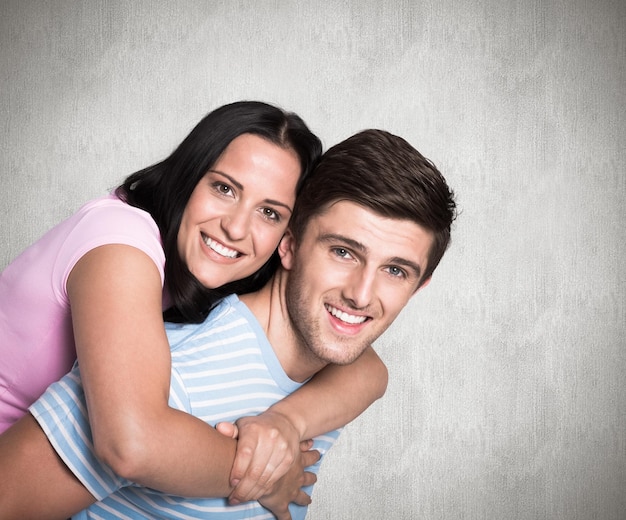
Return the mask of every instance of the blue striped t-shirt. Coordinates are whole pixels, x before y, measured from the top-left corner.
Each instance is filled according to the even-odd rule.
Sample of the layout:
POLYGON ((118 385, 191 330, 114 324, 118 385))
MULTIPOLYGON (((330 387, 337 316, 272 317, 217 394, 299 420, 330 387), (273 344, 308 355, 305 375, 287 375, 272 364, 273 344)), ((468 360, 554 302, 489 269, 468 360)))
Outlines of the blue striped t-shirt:
MULTIPOLYGON (((282 368, 258 321, 246 306, 233 294, 222 301, 202 324, 165 324, 173 358, 170 391, 170 406, 188 412, 214 426, 219 422, 235 420, 243 416, 257 415, 298 388, 300 384, 290 379, 282 368)), ((95 457, 79 369, 77 365, 59 382, 52 384, 41 398, 32 405, 30 410, 67 466, 99 501, 73 518, 80 519, 121 519, 158 518, 193 519, 204 518, 229 520, 250 519, 273 519, 273 515, 256 501, 230 506, 226 499, 191 499, 166 494, 137 485, 114 474, 112 470, 95 457)), ((325 454, 340 434, 337 430, 315 439, 314 448, 325 454)), ((307 508, 290 504, 292 519, 305 519, 307 508)), ((320 462, 307 470, 317 473, 320 462)), ((311 494, 312 486, 306 490, 311 494)))

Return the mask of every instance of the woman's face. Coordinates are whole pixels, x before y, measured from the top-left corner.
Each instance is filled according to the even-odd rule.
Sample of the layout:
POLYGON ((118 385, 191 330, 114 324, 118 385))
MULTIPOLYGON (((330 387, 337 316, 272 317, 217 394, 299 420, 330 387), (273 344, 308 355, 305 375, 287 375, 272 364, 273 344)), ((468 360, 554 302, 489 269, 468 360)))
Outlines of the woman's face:
POLYGON ((254 273, 269 259, 284 233, 293 209, 297 185, 301 172, 299 158, 293 150, 282 148, 261 137, 251 134, 243 134, 232 141, 212 168, 208 171, 195 188, 184 211, 178 234, 177 243, 180 256, 190 271, 205 287, 216 288, 230 282, 244 278, 254 273))

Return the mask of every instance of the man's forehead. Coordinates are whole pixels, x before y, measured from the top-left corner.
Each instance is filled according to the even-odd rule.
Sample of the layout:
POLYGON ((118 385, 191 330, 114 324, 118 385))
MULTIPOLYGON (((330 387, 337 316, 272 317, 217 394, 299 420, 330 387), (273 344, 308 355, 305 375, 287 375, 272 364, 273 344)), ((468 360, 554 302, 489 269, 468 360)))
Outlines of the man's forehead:
POLYGON ((365 221, 372 223, 391 224, 403 224, 414 227, 416 234, 423 235, 427 230, 422 226, 413 220, 406 218, 391 217, 383 214, 363 204, 347 200, 338 200, 326 205, 309 218, 308 223, 330 225, 343 226, 365 221), (337 217, 343 217, 341 220, 337 217))

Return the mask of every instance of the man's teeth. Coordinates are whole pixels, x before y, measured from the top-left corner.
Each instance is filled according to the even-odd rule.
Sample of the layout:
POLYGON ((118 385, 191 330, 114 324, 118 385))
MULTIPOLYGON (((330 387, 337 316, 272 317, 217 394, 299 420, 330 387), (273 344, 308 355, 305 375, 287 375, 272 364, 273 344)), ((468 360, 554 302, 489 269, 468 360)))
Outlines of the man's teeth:
POLYGON ((335 317, 344 322, 351 324, 358 324, 362 323, 366 321, 367 317, 363 316, 359 316, 351 315, 347 313, 333 307, 326 305, 327 310, 335 317))
POLYGON ((238 256, 238 252, 235 250, 226 247, 210 238, 205 236, 204 239, 205 244, 211 249, 217 253, 225 257, 230 258, 234 258, 238 256))

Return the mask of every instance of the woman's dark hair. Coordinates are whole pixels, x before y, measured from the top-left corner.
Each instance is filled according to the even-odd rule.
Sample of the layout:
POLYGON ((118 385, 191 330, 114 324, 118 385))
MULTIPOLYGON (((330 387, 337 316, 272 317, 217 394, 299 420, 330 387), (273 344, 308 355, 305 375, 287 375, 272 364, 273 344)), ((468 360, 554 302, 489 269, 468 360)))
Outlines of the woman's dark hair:
POLYGON ((293 150, 299 157, 302 172, 297 185, 297 192, 321 156, 322 146, 318 137, 312 133, 302 119, 298 116, 266 103, 254 101, 243 101, 225 105, 211 112, 202 119, 171 155, 161 162, 132 174, 117 188, 116 193, 125 202, 148 212, 158 225, 163 243, 166 261, 165 268, 165 287, 170 297, 172 305, 164 314, 165 320, 181 322, 201 322, 217 301, 225 295, 235 292, 242 293, 257 290, 267 282, 279 264, 276 252, 261 269, 247 278, 213 289, 206 288, 192 275, 182 260, 178 251, 177 238, 182 216, 194 188, 218 160, 231 141, 243 134, 255 134, 283 148, 293 150))
POLYGON ((456 217, 456 206, 454 194, 437 168, 405 140, 388 132, 373 129, 363 131, 330 148, 323 156, 314 173, 307 181, 304 188, 297 199, 289 226, 297 241, 301 238, 311 218, 325 212, 332 204, 341 200, 351 201, 385 217, 410 220, 433 233, 434 241, 430 251, 426 268, 420 279, 420 285, 431 276, 449 245, 451 226, 456 217))

